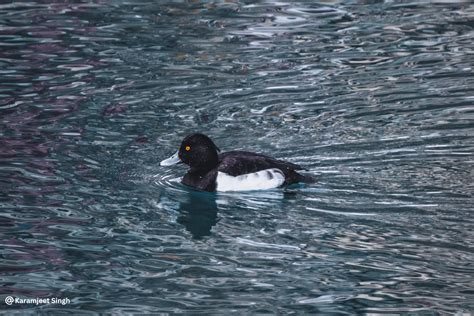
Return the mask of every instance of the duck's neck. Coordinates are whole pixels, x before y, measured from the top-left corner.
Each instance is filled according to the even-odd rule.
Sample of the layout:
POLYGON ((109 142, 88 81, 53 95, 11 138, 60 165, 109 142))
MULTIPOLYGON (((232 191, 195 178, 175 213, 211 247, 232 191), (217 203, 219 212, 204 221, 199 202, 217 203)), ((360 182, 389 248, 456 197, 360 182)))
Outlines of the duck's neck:
POLYGON ((189 172, 194 175, 198 175, 201 176, 206 174, 210 171, 214 169, 218 166, 218 157, 217 153, 212 153, 214 154, 209 154, 202 157, 190 166, 190 168, 189 172))

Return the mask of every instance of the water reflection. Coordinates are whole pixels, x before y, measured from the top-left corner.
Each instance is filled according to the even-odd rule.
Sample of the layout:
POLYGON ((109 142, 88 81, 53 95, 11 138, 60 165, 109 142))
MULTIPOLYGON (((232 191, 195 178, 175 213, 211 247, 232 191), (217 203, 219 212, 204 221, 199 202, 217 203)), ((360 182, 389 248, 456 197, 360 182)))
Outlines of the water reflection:
MULTIPOLYGON (((185 226, 186 230, 190 232, 193 238, 199 239, 212 234, 211 230, 219 222, 218 213, 225 213, 229 212, 238 216, 240 213, 244 214, 251 210, 266 213, 263 209, 275 211, 283 208, 286 203, 291 203, 298 198, 298 188, 303 188, 305 185, 293 185, 287 190, 280 189, 259 191, 215 193, 203 192, 198 191, 182 186, 175 186, 173 196, 179 203, 178 209, 180 214, 177 218, 177 222, 185 226)), ((160 184, 166 184, 165 181, 160 184)))
POLYGON ((217 223, 218 219, 217 213, 218 209, 216 202, 216 195, 212 193, 193 191, 190 190, 184 198, 184 201, 179 202, 179 210, 180 214, 177 219, 177 222, 185 226, 186 230, 190 232, 194 238, 199 239, 211 235, 211 228, 217 223))

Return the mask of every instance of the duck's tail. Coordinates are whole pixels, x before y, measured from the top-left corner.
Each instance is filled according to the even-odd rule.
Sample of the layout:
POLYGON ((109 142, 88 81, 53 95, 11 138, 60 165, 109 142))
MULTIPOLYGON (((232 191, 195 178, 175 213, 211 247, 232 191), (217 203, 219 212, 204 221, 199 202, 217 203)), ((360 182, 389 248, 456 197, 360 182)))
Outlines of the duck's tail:
POLYGON ((305 174, 299 174, 299 182, 304 183, 310 184, 313 183, 317 182, 316 178, 314 176, 305 174))
POLYGON ((283 185, 289 185, 299 183, 305 183, 309 184, 311 183, 315 183, 316 181, 315 177, 305 174, 301 174, 293 170, 292 171, 286 174, 285 175, 285 181, 283 185))

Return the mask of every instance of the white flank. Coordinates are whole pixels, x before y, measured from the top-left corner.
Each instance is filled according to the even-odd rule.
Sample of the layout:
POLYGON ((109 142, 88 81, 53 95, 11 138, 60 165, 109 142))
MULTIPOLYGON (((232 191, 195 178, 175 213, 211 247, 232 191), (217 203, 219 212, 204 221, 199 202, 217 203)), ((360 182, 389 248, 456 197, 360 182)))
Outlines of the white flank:
POLYGON ((273 168, 264 170, 253 173, 246 174, 234 177, 222 172, 218 172, 217 179, 216 178, 217 186, 216 190, 221 192, 230 191, 264 190, 278 187, 284 183, 285 179, 284 174, 278 169, 273 168))

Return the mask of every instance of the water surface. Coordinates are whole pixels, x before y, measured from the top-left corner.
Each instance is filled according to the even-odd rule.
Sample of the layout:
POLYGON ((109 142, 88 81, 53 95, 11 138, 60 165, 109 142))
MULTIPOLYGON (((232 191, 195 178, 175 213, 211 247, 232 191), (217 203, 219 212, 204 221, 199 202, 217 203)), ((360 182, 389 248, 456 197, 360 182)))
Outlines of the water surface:
POLYGON ((290 313, 319 313, 324 314, 389 313, 452 314, 474 312, 474 226, 473 213, 474 111, 474 6, 464 1, 293 1, 159 1, 130 1, 63 2, 35 1, 0 4, 0 310, 7 314, 46 311, 189 313, 195 314, 290 313), (185 135, 198 131, 208 133, 222 150, 242 149, 261 152, 302 165, 319 180, 316 184, 258 192, 214 194, 193 191, 178 183, 186 168, 161 168, 158 162, 173 153, 185 135), (7 295, 25 298, 70 298, 68 305, 4 305, 7 295))

